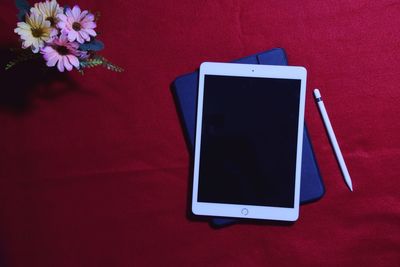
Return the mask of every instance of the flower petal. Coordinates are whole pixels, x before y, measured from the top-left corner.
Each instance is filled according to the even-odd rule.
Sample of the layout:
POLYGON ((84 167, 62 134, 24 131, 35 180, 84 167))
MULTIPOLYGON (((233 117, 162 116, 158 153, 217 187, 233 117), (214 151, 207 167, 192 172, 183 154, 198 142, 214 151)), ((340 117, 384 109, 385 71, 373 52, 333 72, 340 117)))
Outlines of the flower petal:
POLYGON ((31 47, 33 53, 38 53, 39 51, 40 46, 39 39, 34 39, 32 44, 31 47))
POLYGON ((38 39, 38 48, 40 48, 44 47, 44 41, 40 39, 38 39))
POLYGON ((80 32, 79 30, 79 33, 83 39, 87 40, 85 41, 90 41, 90 38, 88 34, 85 30, 81 30, 80 32))
POLYGON ((53 57, 49 58, 46 64, 48 67, 52 67, 56 65, 57 61, 61 60, 60 59, 60 56, 58 55, 54 55, 53 57))
POLYGON ((67 57, 70 63, 77 68, 79 68, 79 60, 77 59, 78 58, 72 55, 67 55, 67 57))
POLYGON ((64 72, 64 67, 62 57, 58 60, 57 67, 60 72, 64 72))
POLYGON ((83 44, 84 42, 84 40, 79 33, 78 33, 76 38, 77 42, 83 44))
POLYGON ((79 6, 75 5, 72 10, 72 14, 74 19, 77 21, 79 20, 79 17, 81 13, 81 8, 80 10, 79 6))
POLYGON ((57 27, 61 28, 59 29, 64 29, 66 27, 66 23, 63 21, 61 21, 57 23, 57 27))
POLYGON ((27 23, 23 22, 18 22, 17 24, 18 28, 23 29, 29 30, 31 29, 29 25, 27 23))
POLYGON ((94 21, 94 15, 90 13, 89 14, 85 16, 85 18, 81 21, 83 22, 87 22, 94 21))
POLYGON ((68 40, 71 42, 77 39, 78 35, 79 34, 75 31, 70 31, 68 34, 68 40))
POLYGON ((67 8, 65 12, 66 17, 65 21, 66 20, 70 17, 73 17, 72 12, 70 8, 67 8))
POLYGON ((39 51, 39 46, 37 45, 32 44, 31 48, 33 53, 38 53, 39 51))
POLYGON ((71 69, 73 68, 68 59, 66 56, 63 56, 62 58, 65 68, 69 71, 73 70, 71 69))
POLYGON ((74 43, 69 43, 69 46, 75 49, 76 51, 78 49, 80 45, 76 42, 72 42, 74 43))
POLYGON ((97 35, 95 31, 92 29, 87 29, 85 30, 89 35, 94 36, 96 36, 97 35))
POLYGON ((82 28, 88 29, 90 29, 88 28, 92 29, 96 28, 96 23, 92 22, 84 22, 80 24, 84 27, 82 28))
POLYGON ((32 44, 33 40, 29 39, 29 40, 23 42, 22 47, 23 48, 25 49, 26 48, 30 47, 32 44))
POLYGON ((86 10, 84 11, 80 14, 80 15, 78 19, 81 21, 89 12, 86 10))
POLYGON ((46 53, 51 53, 55 52, 53 48, 49 46, 47 46, 41 50, 43 51, 41 52, 46 53))
POLYGON ((51 27, 51 25, 50 21, 46 20, 43 20, 41 24, 42 24, 42 27, 46 27, 47 28, 51 27))
POLYGON ((60 37, 59 36, 58 42, 62 43, 66 43, 67 41, 67 34, 64 32, 63 31, 60 37))
POLYGON ((67 16, 63 14, 59 14, 58 16, 57 14, 57 18, 61 21, 66 22, 67 20, 67 16))

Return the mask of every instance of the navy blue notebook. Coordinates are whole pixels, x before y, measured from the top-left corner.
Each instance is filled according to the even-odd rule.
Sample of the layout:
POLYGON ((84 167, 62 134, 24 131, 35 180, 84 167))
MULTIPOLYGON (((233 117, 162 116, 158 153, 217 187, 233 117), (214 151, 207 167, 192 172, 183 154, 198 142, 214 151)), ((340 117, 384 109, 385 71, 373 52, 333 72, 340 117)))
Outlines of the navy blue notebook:
MULTIPOLYGON (((178 77, 173 83, 172 90, 175 97, 177 107, 180 114, 183 128, 188 142, 189 150, 193 155, 193 150, 195 139, 195 131, 196 113, 198 86, 198 71, 178 77)), ((300 199, 301 204, 311 202, 320 199, 323 195, 325 191, 322 179, 318 167, 306 126, 304 128, 301 178, 300 199)), ((279 48, 274 49, 234 61, 236 63, 275 65, 287 65, 286 55, 283 49, 279 48)), ((237 221, 239 219, 225 218, 213 218, 211 223, 215 226, 223 226, 237 221)))

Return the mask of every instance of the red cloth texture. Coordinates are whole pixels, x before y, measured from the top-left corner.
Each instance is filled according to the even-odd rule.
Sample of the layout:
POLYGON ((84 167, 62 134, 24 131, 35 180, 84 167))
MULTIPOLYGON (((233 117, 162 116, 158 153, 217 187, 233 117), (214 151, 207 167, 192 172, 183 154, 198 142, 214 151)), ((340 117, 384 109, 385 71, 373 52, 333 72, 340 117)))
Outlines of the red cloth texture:
MULTIPOLYGON (((101 12, 98 28, 99 38, 106 43, 102 55, 125 69, 124 73, 114 73, 101 68, 89 70, 82 76, 76 72, 43 74, 36 65, 22 64, 9 71, 0 70, 0 264, 6 266, 291 266, 400 266, 400 88, 400 5, 395 1, 188 1, 184 0, 96 1, 82 0, 61 3, 101 12), (301 207, 299 220, 292 226, 246 223, 215 230, 205 222, 189 220, 186 216, 190 159, 169 85, 176 76, 195 70, 204 61, 229 61, 279 46, 286 50, 290 65, 304 66, 308 69, 306 119, 318 162, 326 187, 326 194, 320 201, 301 207), (314 87, 320 88, 341 148, 353 180, 354 192, 348 190, 342 177, 312 95, 314 87)), ((8 47, 19 47, 18 36, 12 32, 16 26, 16 9, 12 1, 1 0, 0 47, 2 65, 10 58, 8 47)))

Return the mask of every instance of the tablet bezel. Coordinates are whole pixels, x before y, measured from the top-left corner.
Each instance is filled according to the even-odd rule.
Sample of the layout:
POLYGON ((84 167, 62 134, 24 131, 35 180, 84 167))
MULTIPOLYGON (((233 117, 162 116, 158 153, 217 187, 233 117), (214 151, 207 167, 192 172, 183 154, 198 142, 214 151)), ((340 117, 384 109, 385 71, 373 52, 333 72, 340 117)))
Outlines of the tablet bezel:
POLYGON ((196 215, 216 216, 273 220, 294 221, 298 219, 299 213, 300 184, 301 174, 302 147, 304 120, 306 82, 307 70, 303 67, 262 65, 227 63, 203 62, 200 67, 197 107, 196 131, 194 160, 193 183, 192 206, 192 212, 196 215), (201 202, 198 201, 199 170, 203 112, 204 81, 205 75, 215 75, 245 77, 277 78, 284 79, 294 79, 301 80, 300 91, 299 111, 297 145, 294 198, 294 204, 293 208, 288 208, 268 206, 263 206, 201 202))

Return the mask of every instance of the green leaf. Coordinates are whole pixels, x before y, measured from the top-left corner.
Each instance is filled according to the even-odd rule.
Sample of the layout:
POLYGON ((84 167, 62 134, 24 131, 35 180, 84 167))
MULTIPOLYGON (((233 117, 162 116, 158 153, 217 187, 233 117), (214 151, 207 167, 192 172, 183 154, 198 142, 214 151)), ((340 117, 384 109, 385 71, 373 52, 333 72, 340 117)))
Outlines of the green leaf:
POLYGON ((102 66, 112 71, 117 72, 122 72, 125 70, 120 67, 108 61, 108 60, 101 56, 95 55, 93 58, 85 60, 80 62, 80 67, 83 68, 90 68, 98 66, 102 66))
POLYGON ((104 43, 98 40, 95 39, 91 40, 91 41, 80 45, 79 49, 85 51, 91 50, 92 51, 99 51, 103 49, 104 49, 104 43))
POLYGON ((95 58, 91 59, 88 59, 84 61, 82 61, 80 62, 80 66, 83 68, 90 68, 102 65, 103 63, 103 61, 99 59, 95 58))
POLYGON ((8 63, 5 68, 5 70, 9 70, 10 69, 16 65, 22 62, 34 59, 40 57, 40 54, 35 54, 33 53, 29 50, 22 50, 24 51, 20 51, 16 58, 8 62, 8 63))
POLYGON ((18 12, 17 17, 19 21, 23 21, 26 14, 30 12, 29 11, 31 7, 27 0, 15 0, 15 4, 18 10, 18 12))

